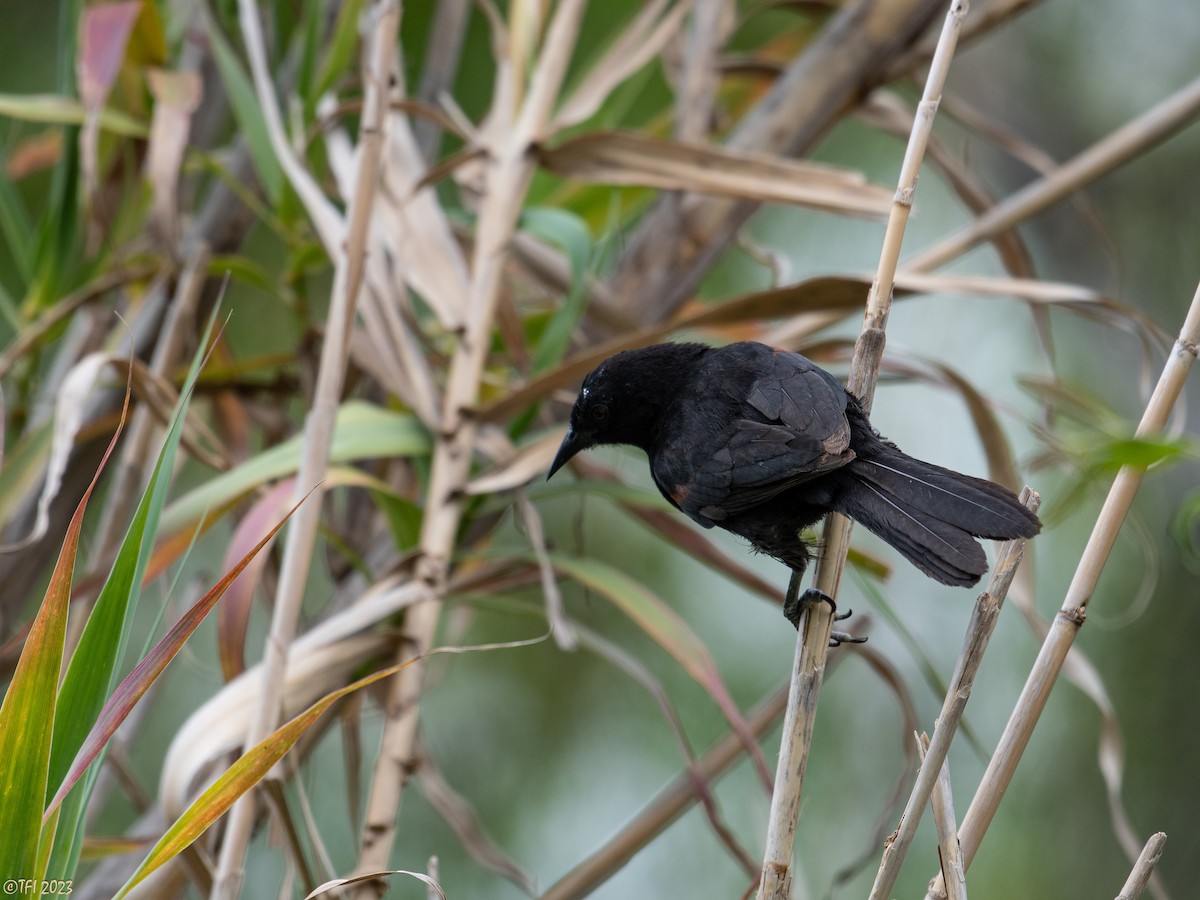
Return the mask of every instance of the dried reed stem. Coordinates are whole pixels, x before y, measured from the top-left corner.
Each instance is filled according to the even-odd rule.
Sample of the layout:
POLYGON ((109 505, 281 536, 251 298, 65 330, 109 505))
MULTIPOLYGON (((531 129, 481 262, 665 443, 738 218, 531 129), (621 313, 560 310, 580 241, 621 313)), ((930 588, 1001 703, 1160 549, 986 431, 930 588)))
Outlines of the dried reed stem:
POLYGON ((924 272, 932 270, 957 257, 978 244, 994 238, 1121 165, 1139 156, 1183 127, 1200 113, 1200 79, 1197 79, 1135 119, 1126 124, 1044 177, 1029 184, 972 221, 966 228, 946 238, 908 262, 903 267, 904 272, 924 272))
MULTIPOLYGON (((265 648, 261 695, 246 738, 246 746, 256 745, 276 727, 281 708, 288 649, 293 640, 320 518, 322 493, 319 487, 327 468, 335 418, 345 370, 349 335, 364 267, 368 233, 384 141, 388 85, 400 18, 398 0, 380 0, 371 14, 375 22, 360 131, 358 172, 344 227, 339 224, 337 240, 330 247, 330 235, 321 233, 336 264, 330 310, 312 405, 305 422, 304 453, 296 479, 296 500, 313 491, 314 495, 296 511, 288 529, 269 636, 265 648)), ((284 168, 313 219, 319 223, 328 203, 288 149, 267 74, 254 0, 239 0, 239 16, 253 70, 259 102, 271 127, 272 142, 284 168)), ((211 897, 233 899, 240 895, 243 859, 255 819, 255 798, 252 792, 237 803, 231 812, 211 897)))
POLYGON ((1136 900, 1144 891, 1162 854, 1167 835, 1161 831, 1150 837, 1134 865, 1116 900, 1136 900))
MULTIPOLYGON (((408 611, 405 622, 405 645, 399 661, 417 660, 393 678, 386 707, 387 720, 374 772, 361 838, 357 869, 364 872, 386 870, 395 834, 395 822, 404 787, 415 762, 418 711, 425 668, 422 658, 432 645, 461 518, 475 442, 475 422, 467 412, 476 405, 491 335, 503 268, 535 162, 528 148, 542 137, 571 58, 585 6, 583 0, 565 0, 557 6, 542 41, 541 51, 522 102, 515 101, 514 85, 503 79, 498 83, 492 114, 509 126, 493 128, 497 143, 489 148, 485 190, 478 218, 465 327, 451 361, 440 435, 435 446, 421 535, 417 577, 426 588, 425 597, 408 611)), ((381 880, 359 886, 355 897, 380 897, 387 885, 381 880)))
MULTIPOLYGON (((964 866, 953 809, 953 800, 948 765, 944 762, 939 768, 930 802, 934 817, 937 834, 943 874, 947 879, 948 900, 967 900, 964 866)), ((927 764, 927 756, 931 740, 923 733, 918 740, 918 747, 923 766, 927 764)))
MULTIPOLYGON (((760 900, 785 900, 790 895, 794 838, 804 777, 832 625, 832 612, 826 604, 809 605, 802 615, 767 835, 767 842, 758 896, 760 900)), ((885 330, 902 239, 911 209, 919 168, 927 145, 956 42, 969 6, 966 0, 953 0, 944 24, 904 158, 897 191, 886 230, 877 273, 867 303, 866 315, 851 365, 848 389, 858 397, 866 411, 870 409, 885 341, 885 330)), ((826 519, 814 586, 831 597, 836 597, 846 560, 851 529, 851 520, 833 513, 826 519)))
MULTIPOLYGON (((999 618, 1000 611, 1019 565, 1023 558, 1026 543, 1023 539, 1002 543, 986 589, 978 597, 965 634, 963 647, 934 729, 933 737, 895 834, 886 847, 869 897, 873 900, 890 897, 906 853, 910 848, 924 809, 928 803, 962 717, 984 654, 999 618)), ((1040 503, 1040 496, 1027 487, 1020 494, 1021 503, 1035 513, 1040 503)))
MULTIPOLYGON (((1077 634, 1086 619, 1086 609, 1146 469, 1141 467, 1126 465, 1119 470, 1085 548, 1062 605, 1051 626, 1001 738, 962 823, 960 834, 966 865, 971 862, 1003 796, 1077 634)), ((1178 337, 1135 433, 1141 438, 1163 431, 1200 345, 1200 291, 1198 287, 1178 337)), ((932 883, 927 898, 934 898, 944 889, 939 875, 932 883)))

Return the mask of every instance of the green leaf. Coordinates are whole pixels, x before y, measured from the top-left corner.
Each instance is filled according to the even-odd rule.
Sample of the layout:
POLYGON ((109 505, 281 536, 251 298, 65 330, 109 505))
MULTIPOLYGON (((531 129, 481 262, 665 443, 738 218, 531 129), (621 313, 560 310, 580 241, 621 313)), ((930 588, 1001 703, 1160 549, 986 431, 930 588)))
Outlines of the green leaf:
POLYGON ((522 211, 521 228, 561 248, 567 257, 571 271, 571 290, 547 324, 535 348, 532 363, 534 373, 541 372, 559 363, 569 346, 570 340, 586 308, 587 295, 586 286, 587 268, 591 253, 591 241, 586 223, 576 215, 560 209, 536 207, 522 211))
POLYGON ((4 167, 0 167, 0 233, 4 238, 14 261, 20 281, 20 289, 23 293, 33 276, 34 260, 33 226, 27 208, 6 172, 4 167))
MULTIPOLYGON (((366 459, 426 455, 430 449, 430 437, 413 415, 388 410, 362 401, 349 401, 338 411, 330 457, 331 465, 366 459)), ((214 478, 175 501, 165 512, 161 524, 161 531, 170 534, 183 530, 196 521, 210 508, 218 508, 264 483, 294 473, 298 467, 303 447, 303 435, 296 436, 254 457, 243 464, 214 478)))
MULTIPOLYGON (((82 124, 86 115, 85 108, 79 100, 69 97, 51 94, 22 94, 0 93, 0 116, 36 123, 78 126, 82 124)), ((149 135, 148 124, 117 110, 105 108, 99 111, 98 120, 101 129, 120 136, 145 139, 149 135)))
POLYGON ((147 857, 113 899, 118 900, 149 875, 184 850, 218 819, 246 792, 259 782, 271 768, 319 718, 334 702, 360 689, 394 674, 411 663, 405 663, 386 668, 325 696, 244 754, 185 810, 151 850, 147 857))
POLYGON ((284 185, 284 178, 269 137, 264 117, 251 81, 233 49, 217 24, 210 19, 208 33, 213 56, 239 127, 246 138, 254 166, 272 206, 278 206, 284 185))
MULTIPOLYGON (((147 566, 153 553, 159 520, 166 501, 186 412, 218 314, 215 308, 203 335, 174 410, 152 476, 127 529, 108 576, 89 615, 78 644, 68 664, 59 699, 48 783, 52 791, 61 784, 113 687, 126 648, 147 566)), ((64 804, 54 836, 48 876, 68 880, 73 874, 81 848, 83 815, 94 781, 94 776, 64 804)))
POLYGON ((80 747, 67 775, 49 804, 45 814, 48 818, 90 765, 97 759, 109 740, 140 699, 160 675, 233 582, 267 543, 271 541, 299 506, 298 502, 264 537, 197 602, 190 608, 121 683, 106 704, 80 747))
POLYGON ((352 67, 355 51, 358 44, 358 24, 360 20, 364 0, 347 0, 340 4, 336 23, 326 56, 319 69, 311 96, 315 100, 329 91, 336 80, 352 67))
POLYGON ((1188 442, 1151 437, 1132 437, 1109 441, 1098 447, 1092 461, 1094 466, 1107 470, 1115 470, 1127 465, 1144 468, 1185 455, 1195 455, 1196 448, 1188 442))
POLYGON ((38 855, 43 812, 47 786, 60 673, 63 659, 69 599, 84 513, 90 498, 120 435, 128 405, 128 391, 120 424, 69 524, 44 599, 35 617, 0 709, 0 836, 0 873, 40 880, 46 860, 38 855))

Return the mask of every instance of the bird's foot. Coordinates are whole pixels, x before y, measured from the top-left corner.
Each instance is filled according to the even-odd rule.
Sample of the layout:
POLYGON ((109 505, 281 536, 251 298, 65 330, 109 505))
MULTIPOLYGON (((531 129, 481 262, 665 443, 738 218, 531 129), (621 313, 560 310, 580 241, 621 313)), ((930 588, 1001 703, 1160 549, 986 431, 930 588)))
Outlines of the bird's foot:
MULTIPOLYGON (((852 609, 839 613, 835 601, 825 593, 815 588, 810 588, 797 595, 789 595, 785 603, 784 610, 785 617, 798 629, 801 616, 807 606, 817 603, 827 603, 832 611, 834 621, 844 621, 852 615, 852 609)), ((846 632, 834 630, 830 633, 829 648, 838 647, 846 643, 866 643, 867 636, 855 636, 846 632)))
POLYGON ((798 629, 801 616, 808 606, 820 602, 827 603, 834 614, 835 621, 850 616, 850 611, 840 617, 838 616, 836 602, 824 592, 814 588, 809 588, 796 596, 790 592, 785 600, 783 611, 785 616, 794 627, 798 629))

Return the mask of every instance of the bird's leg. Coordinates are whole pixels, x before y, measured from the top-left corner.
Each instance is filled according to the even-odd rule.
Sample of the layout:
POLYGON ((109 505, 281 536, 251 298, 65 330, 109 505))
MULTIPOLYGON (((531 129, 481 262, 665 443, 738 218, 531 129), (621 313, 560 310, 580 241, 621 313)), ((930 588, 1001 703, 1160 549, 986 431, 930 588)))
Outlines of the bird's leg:
MULTIPOLYGON (((799 587, 803 572, 793 568, 790 578, 783 609, 785 616, 798 631, 800 619, 807 606, 821 602, 827 603, 832 611, 834 621, 842 621, 852 616, 852 610, 847 610, 843 613, 838 613, 836 602, 822 591, 816 588, 809 588, 801 593, 799 587)), ((866 643, 867 637, 857 637, 841 631, 832 631, 830 635, 829 647, 837 647, 845 643, 866 643)))

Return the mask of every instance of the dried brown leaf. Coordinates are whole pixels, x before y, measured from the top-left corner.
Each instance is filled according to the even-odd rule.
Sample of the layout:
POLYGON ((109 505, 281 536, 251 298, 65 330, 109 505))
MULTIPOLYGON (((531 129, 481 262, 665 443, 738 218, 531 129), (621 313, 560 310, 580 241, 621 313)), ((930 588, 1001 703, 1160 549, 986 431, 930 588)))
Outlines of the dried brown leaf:
POLYGON ((647 135, 614 131, 586 133, 552 148, 541 147, 538 152, 543 166, 559 175, 596 183, 630 185, 722 195, 762 202, 789 203, 848 215, 885 218, 892 202, 892 191, 869 183, 857 172, 808 162, 655 138, 647 135))
POLYGON ((808 280, 794 285, 745 295, 718 304, 702 306, 699 310, 685 311, 668 323, 619 337, 584 351, 479 410, 478 415, 483 421, 501 421, 550 395, 553 391, 575 384, 607 357, 619 351, 648 345, 665 338, 677 330, 733 324, 753 320, 783 317, 805 311, 841 310, 847 313, 861 309, 870 283, 858 278, 826 277, 808 280))

